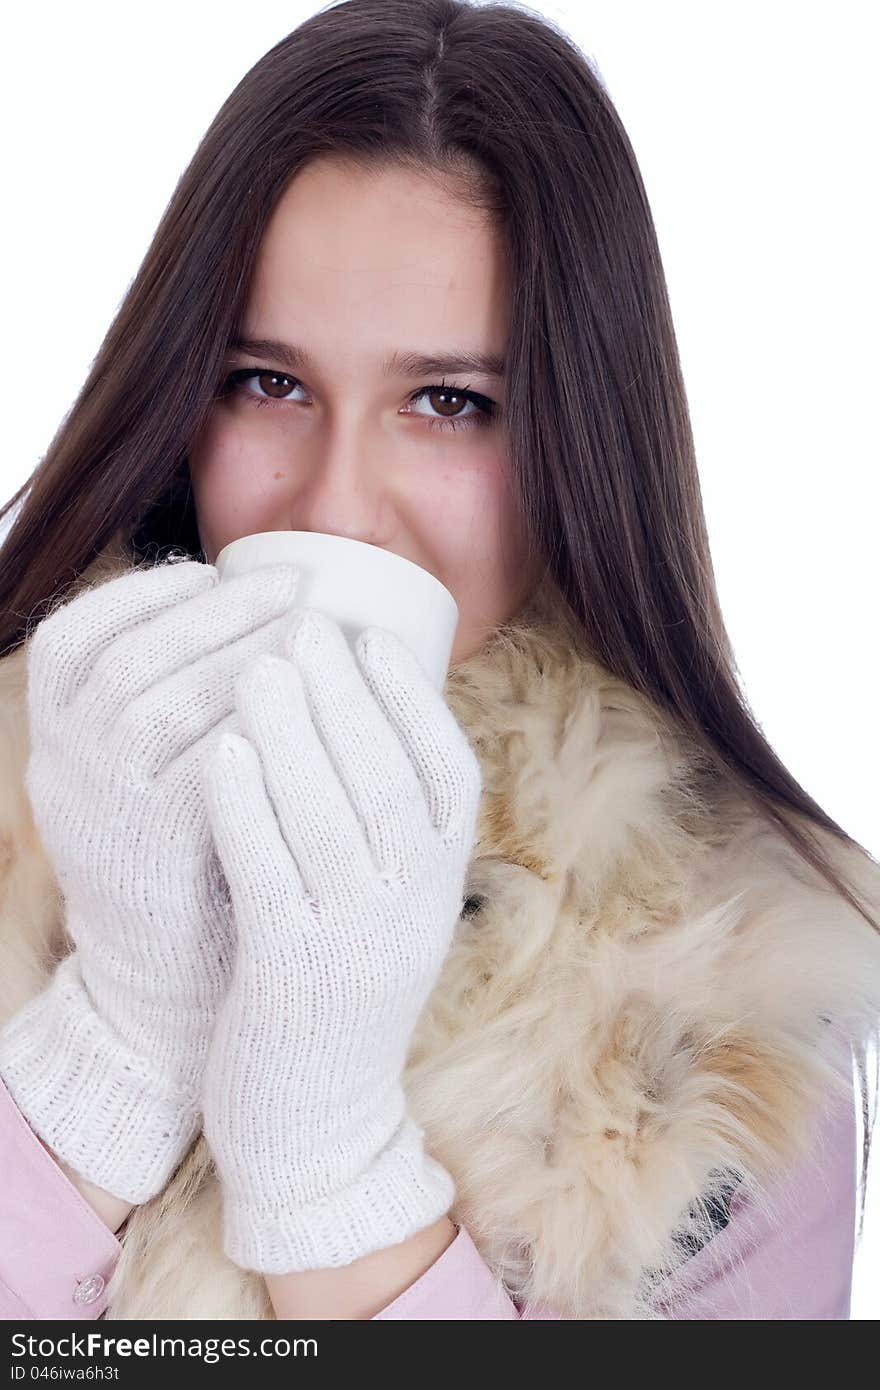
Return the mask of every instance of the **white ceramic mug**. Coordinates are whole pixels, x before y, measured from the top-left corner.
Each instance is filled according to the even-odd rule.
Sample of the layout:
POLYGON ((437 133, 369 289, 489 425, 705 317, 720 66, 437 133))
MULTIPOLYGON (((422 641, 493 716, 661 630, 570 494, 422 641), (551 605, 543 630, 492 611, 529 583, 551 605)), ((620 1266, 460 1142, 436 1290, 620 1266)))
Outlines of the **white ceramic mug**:
POLYGON ((393 632, 412 650, 439 691, 444 687, 459 617, 458 605, 449 590, 433 575, 411 561, 367 543, 326 533, 282 530, 247 535, 230 542, 218 554, 214 563, 221 581, 266 564, 291 563, 301 570, 294 607, 317 609, 337 621, 351 646, 365 626, 378 626, 393 632))

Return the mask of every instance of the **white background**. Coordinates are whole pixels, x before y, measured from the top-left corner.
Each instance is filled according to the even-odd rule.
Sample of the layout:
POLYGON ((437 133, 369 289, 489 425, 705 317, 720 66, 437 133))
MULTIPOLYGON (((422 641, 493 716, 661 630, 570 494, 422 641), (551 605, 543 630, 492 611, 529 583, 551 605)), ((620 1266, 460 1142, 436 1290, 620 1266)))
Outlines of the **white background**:
MULTIPOLYGON (((532 6, 561 26, 596 60, 636 151, 656 222, 688 390, 713 555, 723 608, 751 703, 780 757, 822 806, 876 857, 880 852, 877 715, 878 451, 877 92, 872 4, 613 2, 541 5, 532 6)), ((319 6, 307 3, 255 6, 211 0, 143 6, 46 0, 38 6, 13 6, 4 14, 4 79, 0 86, 5 146, 3 405, 0 499, 7 499, 35 467, 79 389, 178 180, 219 106, 254 61, 319 6)), ((852 1315, 865 1320, 880 1316, 880 1122, 865 1234, 856 1258, 852 1315)))

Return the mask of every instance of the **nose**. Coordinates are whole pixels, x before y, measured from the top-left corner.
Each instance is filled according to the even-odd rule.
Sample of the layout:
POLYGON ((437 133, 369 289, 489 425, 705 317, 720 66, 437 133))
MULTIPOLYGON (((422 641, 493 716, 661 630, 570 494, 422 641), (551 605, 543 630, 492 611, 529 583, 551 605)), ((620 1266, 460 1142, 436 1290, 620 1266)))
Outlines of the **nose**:
POLYGON ((388 468, 381 455, 381 446, 376 444, 370 451, 350 439, 325 440, 306 447, 305 458, 299 455, 294 470, 295 494, 289 499, 291 528, 336 535, 375 544, 382 541, 390 510, 388 495, 388 468))

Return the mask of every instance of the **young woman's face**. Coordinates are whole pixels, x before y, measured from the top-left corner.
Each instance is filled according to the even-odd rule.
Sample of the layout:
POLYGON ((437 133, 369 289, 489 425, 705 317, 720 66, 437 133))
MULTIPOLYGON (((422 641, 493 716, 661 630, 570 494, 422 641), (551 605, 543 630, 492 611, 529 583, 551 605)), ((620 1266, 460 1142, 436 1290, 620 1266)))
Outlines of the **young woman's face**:
POLYGON ((487 366, 384 365, 392 353, 458 359, 465 353, 503 359, 508 336, 508 296, 502 247, 488 219, 445 194, 435 182, 396 171, 363 173, 332 159, 319 159, 299 171, 272 213, 260 248, 242 336, 251 343, 229 353, 225 386, 188 453, 200 539, 209 564, 232 539, 255 532, 288 529, 321 532, 357 539, 410 559, 437 577, 452 593, 461 612, 450 664, 476 651, 495 626, 513 614, 541 577, 534 560, 529 567, 508 481, 503 379, 487 366), (308 356, 285 360, 281 347, 261 347, 257 339, 290 345, 308 356))

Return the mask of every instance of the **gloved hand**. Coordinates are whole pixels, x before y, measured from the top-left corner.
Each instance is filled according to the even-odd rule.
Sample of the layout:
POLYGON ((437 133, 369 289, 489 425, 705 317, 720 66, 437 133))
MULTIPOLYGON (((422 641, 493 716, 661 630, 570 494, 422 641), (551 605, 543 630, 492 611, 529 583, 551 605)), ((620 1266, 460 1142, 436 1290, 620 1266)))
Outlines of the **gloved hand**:
POLYGON ((0 1073, 20 1109, 44 1141, 78 1173, 119 1197, 138 1204, 160 1191, 199 1129, 201 1080, 210 1033, 229 974, 234 932, 226 889, 212 844, 202 797, 201 761, 220 732, 235 725, 234 679, 255 655, 280 646, 280 620, 294 600, 299 571, 289 564, 265 567, 219 584, 216 567, 177 559, 149 568, 135 569, 84 591, 43 619, 30 641, 27 666, 31 751, 25 779, 37 828, 66 900, 66 926, 76 948, 59 963, 47 987, 13 1016, 0 1033, 0 1073))
POLYGON ((239 677, 235 693, 242 734, 225 733, 204 762, 206 807, 234 909, 237 944, 229 990, 219 1011, 205 1076, 204 1129, 224 1190, 224 1251, 240 1266, 268 1273, 338 1266, 406 1239, 445 1214, 455 1195, 454 1181, 423 1148, 423 1132, 407 1114, 401 1078, 412 1034, 451 945, 475 834, 481 783, 480 766, 463 731, 413 653, 393 633, 372 626, 358 635, 356 660, 338 624, 316 609, 296 610, 283 656, 262 655, 239 677))

